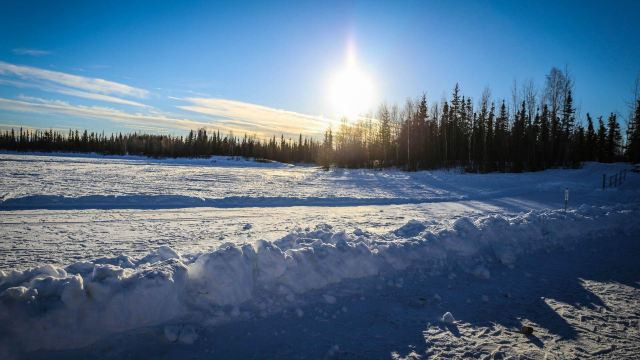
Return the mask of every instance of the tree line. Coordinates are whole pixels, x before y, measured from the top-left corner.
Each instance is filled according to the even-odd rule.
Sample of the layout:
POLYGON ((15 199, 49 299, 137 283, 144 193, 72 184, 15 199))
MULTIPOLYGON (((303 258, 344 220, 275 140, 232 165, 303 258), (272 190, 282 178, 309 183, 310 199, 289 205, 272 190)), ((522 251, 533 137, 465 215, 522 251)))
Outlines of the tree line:
POLYGON ((94 132, 71 130, 67 133, 53 130, 33 130, 13 129, 0 133, 0 149, 21 151, 49 151, 94 152, 102 154, 137 155, 156 157, 199 157, 215 155, 240 156, 287 162, 316 163, 325 167, 399 167, 410 171, 429 169, 456 167, 475 172, 507 171, 512 172, 535 171, 553 167, 577 167, 584 161, 614 162, 623 161, 640 162, 640 98, 637 91, 627 123, 626 136, 623 140, 618 114, 613 113, 595 118, 587 113, 584 121, 580 121, 574 104, 573 93, 574 82, 568 72, 554 67, 546 76, 543 89, 538 90, 530 80, 519 87, 514 83, 511 100, 493 101, 489 89, 485 90, 476 104, 471 97, 463 95, 459 85, 455 85, 449 99, 429 103, 425 95, 405 102, 403 107, 380 105, 377 111, 351 123, 343 119, 337 129, 328 128, 321 140, 300 136, 296 139, 285 139, 284 135, 261 140, 254 136, 222 135, 219 131, 193 130, 186 136, 141 134, 137 133, 107 135, 94 132))
POLYGON ((107 136, 103 133, 73 130, 66 133, 55 130, 21 129, 10 129, 0 135, 0 149, 19 151, 23 152, 28 151, 96 153, 107 155, 139 155, 159 158, 164 157, 206 157, 214 155, 238 156, 272 160, 291 163, 313 163, 316 159, 320 145, 316 140, 300 136, 297 142, 282 136, 278 139, 274 136, 268 140, 259 140, 254 136, 237 137, 232 134, 222 135, 219 131, 209 132, 205 129, 192 130, 185 136, 130 133, 124 134, 120 133, 107 136))
POLYGON ((583 121, 579 121, 573 97, 574 82, 568 72, 554 67, 545 78, 544 87, 538 91, 531 80, 518 87, 514 82, 511 100, 492 101, 490 90, 485 89, 478 102, 462 94, 460 86, 456 84, 449 98, 430 104, 425 96, 405 101, 404 107, 381 105, 375 113, 364 117, 353 125, 343 121, 335 135, 331 130, 327 131, 322 149, 330 154, 320 156, 318 161, 326 165, 333 164, 346 167, 398 166, 411 171, 415 170, 456 167, 475 172, 507 171, 512 172, 535 171, 553 167, 577 167, 584 161, 612 162, 617 161, 640 162, 640 98, 637 90, 632 111, 628 119, 625 140, 621 131, 619 114, 613 113, 595 118, 588 113, 583 121))

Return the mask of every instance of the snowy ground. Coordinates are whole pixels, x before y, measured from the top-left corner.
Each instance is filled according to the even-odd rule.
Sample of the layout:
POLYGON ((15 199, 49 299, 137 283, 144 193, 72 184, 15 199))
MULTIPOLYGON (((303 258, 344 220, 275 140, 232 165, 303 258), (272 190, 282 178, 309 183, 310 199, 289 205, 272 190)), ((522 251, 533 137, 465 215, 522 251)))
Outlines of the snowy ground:
POLYGON ((621 187, 601 191, 602 173, 612 174, 628 166, 591 164, 576 170, 553 170, 529 174, 461 174, 451 171, 407 173, 398 171, 342 170, 323 171, 318 168, 228 159, 171 160, 2 154, 0 158, 0 272, 0 357, 60 358, 151 356, 156 358, 213 357, 365 358, 522 356, 534 358, 632 357, 640 351, 640 269, 636 264, 640 254, 640 176, 631 172, 621 187), (564 188, 570 188, 570 211, 565 214, 561 209, 564 188), (522 324, 532 325, 535 333, 528 337, 517 333, 522 324), (449 310, 457 321, 450 324, 439 320, 449 310))
MULTIPOLYGON (((515 214, 535 209, 557 209, 562 207, 564 187, 570 188, 570 205, 574 207, 584 203, 602 205, 638 201, 638 193, 616 190, 600 191, 602 173, 612 174, 621 169, 620 165, 589 165, 579 170, 554 170, 530 174, 498 174, 476 175, 444 171, 411 173, 395 171, 343 170, 322 171, 311 167, 268 164, 223 158, 205 159, 149 160, 144 158, 0 155, 0 224, 3 240, 0 244, 0 270, 25 269, 45 263, 62 265, 103 256, 142 256, 158 246, 167 245, 182 253, 213 250, 225 242, 239 243, 278 239, 298 227, 312 227, 319 223, 326 223, 347 231, 359 228, 376 233, 388 232, 413 219, 443 220, 452 221, 462 216, 482 216, 490 213, 515 214)), ((622 189, 634 187, 628 182, 622 189)))

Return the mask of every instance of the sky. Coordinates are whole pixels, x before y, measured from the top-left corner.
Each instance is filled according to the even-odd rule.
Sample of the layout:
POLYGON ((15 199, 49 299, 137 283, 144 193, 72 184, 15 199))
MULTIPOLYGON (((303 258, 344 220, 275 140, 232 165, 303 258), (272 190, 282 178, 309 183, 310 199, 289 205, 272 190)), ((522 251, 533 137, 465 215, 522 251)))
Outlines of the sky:
POLYGON ((185 133, 190 129, 204 128, 262 137, 274 134, 317 136, 345 114, 343 92, 336 92, 336 79, 346 72, 359 82, 353 86, 359 106, 374 110, 380 103, 399 104, 425 93, 430 101, 441 101, 458 82, 464 94, 478 101, 484 88, 489 87, 495 100, 510 99, 513 81, 523 83, 531 78, 539 89, 551 67, 568 68, 575 81, 574 97, 581 119, 588 112, 596 116, 616 112, 626 117, 636 77, 640 74, 640 1, 289 1, 225 2, 203 1, 20 1, 2 1, 0 24, 0 128, 18 127, 89 130, 111 132, 185 133), (366 100, 359 92, 366 85, 366 100))

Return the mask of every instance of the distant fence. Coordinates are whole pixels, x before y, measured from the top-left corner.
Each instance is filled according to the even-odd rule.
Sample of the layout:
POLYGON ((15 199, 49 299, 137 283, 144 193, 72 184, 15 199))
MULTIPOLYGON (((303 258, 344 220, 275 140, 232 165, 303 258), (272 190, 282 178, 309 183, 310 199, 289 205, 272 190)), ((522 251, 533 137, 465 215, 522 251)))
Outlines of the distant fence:
POLYGON ((610 188, 612 187, 616 187, 622 184, 626 179, 627 169, 623 169, 625 170, 620 170, 619 172, 612 175, 603 174, 602 181, 602 190, 604 190, 608 187, 610 188))

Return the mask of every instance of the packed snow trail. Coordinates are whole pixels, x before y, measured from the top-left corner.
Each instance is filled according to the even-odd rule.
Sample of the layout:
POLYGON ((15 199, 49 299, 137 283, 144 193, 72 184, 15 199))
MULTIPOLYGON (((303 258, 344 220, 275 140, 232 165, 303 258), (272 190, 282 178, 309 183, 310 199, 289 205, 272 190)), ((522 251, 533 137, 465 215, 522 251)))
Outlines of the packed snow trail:
MULTIPOLYGON (((211 252, 182 256, 170 248, 162 247, 142 258, 136 259, 122 256, 72 264, 64 268, 45 266, 25 271, 0 274, 0 326, 2 351, 12 357, 15 351, 54 350, 82 347, 116 333, 174 322, 197 322, 206 327, 241 320, 249 320, 294 309, 307 303, 309 293, 345 282, 395 276, 418 270, 423 274, 435 275, 452 271, 484 280, 492 278, 490 268, 498 266, 514 267, 523 256, 544 251, 552 253, 562 247, 577 246, 591 238, 631 237, 639 234, 638 207, 634 205, 607 207, 584 206, 568 212, 557 210, 528 212, 515 217, 492 215, 475 220, 463 217, 449 223, 413 221, 389 234, 377 235, 357 230, 352 233, 334 230, 331 226, 321 225, 312 230, 299 230, 273 242, 259 241, 256 246, 229 244, 211 252)), ((332 295, 323 299, 328 303, 337 301, 332 295)))

